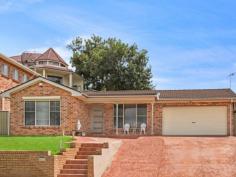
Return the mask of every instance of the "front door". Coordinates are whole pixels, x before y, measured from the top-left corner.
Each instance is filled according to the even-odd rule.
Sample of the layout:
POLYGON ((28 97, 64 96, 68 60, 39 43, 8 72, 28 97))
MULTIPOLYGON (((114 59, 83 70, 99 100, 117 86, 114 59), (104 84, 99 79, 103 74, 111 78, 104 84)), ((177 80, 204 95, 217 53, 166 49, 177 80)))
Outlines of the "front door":
POLYGON ((95 133, 102 133, 103 131, 103 111, 104 113, 103 107, 98 106, 94 106, 96 107, 93 107, 91 111, 92 127, 92 132, 95 133))

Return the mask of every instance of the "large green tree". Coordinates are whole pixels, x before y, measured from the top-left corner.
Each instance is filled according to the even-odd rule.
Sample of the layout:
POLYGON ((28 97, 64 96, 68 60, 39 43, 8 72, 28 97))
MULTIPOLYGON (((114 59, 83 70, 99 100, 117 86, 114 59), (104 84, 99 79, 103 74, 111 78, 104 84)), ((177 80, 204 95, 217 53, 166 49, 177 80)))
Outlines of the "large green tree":
POLYGON ((136 44, 129 45, 116 38, 112 38, 104 39, 98 36, 93 35, 88 39, 83 39, 79 37, 75 38, 67 47, 72 50, 73 54, 71 58, 72 66, 76 67, 76 72, 84 77, 86 89, 105 90, 129 90, 150 89, 153 87, 151 81, 152 75, 150 66, 148 66, 148 58, 146 50, 139 50, 136 44))

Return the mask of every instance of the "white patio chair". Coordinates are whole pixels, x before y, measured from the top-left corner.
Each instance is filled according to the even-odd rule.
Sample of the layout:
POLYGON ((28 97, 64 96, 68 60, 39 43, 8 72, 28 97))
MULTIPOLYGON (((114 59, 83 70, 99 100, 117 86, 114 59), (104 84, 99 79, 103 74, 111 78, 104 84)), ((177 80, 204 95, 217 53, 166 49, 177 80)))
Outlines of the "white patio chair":
POLYGON ((146 123, 142 123, 140 126, 140 134, 142 134, 142 131, 145 135, 146 131, 146 127, 147 127, 146 123))
POLYGON ((130 124, 126 123, 124 126, 124 134, 127 134, 125 133, 129 134, 130 124))

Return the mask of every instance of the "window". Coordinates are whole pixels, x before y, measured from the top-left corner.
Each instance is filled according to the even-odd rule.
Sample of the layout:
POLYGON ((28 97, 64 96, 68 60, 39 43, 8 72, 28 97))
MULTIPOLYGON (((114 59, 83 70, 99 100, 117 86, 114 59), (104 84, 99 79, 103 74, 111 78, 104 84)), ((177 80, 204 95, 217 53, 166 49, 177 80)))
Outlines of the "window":
POLYGON ((49 65, 59 66, 59 63, 57 62, 49 61, 49 65))
MULTIPOLYGON (((124 105, 123 104, 119 104, 118 107, 118 128, 123 128, 124 121, 123 116, 123 107, 124 105)), ((114 127, 116 127, 116 105, 114 105, 114 127)))
POLYGON ((60 102, 58 101, 51 101, 50 104, 50 125, 60 125, 60 102))
POLYGON ((140 127, 142 123, 146 123, 147 119, 146 121, 147 117, 147 105, 145 104, 139 104, 141 105, 137 105, 137 126, 140 127))
POLYGON ((60 101, 25 101, 25 125, 47 126, 54 125, 60 125, 60 101))
POLYGON ((25 125, 35 125, 35 101, 26 101, 25 104, 25 125))
POLYGON ((2 75, 7 76, 8 76, 9 71, 8 66, 9 65, 3 64, 2 67, 2 75))
POLYGON ((19 78, 19 74, 17 69, 14 69, 13 72, 13 78, 14 80, 18 80, 19 78))
MULTIPOLYGON (((118 107, 118 128, 123 128, 123 125, 127 123, 130 124, 131 128, 134 127, 140 127, 141 124, 147 122, 147 105, 145 104, 119 104, 118 107)), ((114 105, 114 127, 116 127, 116 105, 114 105)))
POLYGON ((57 83, 62 84, 62 79, 64 78, 57 76, 52 76, 48 75, 47 78, 52 81, 57 83))
POLYGON ((127 123, 130 124, 131 127, 136 127, 136 105, 124 105, 124 119, 125 117, 124 122, 125 125, 127 123))
POLYGON ((22 82, 24 82, 28 81, 28 77, 25 73, 22 78, 22 82))
POLYGON ((41 65, 47 65, 47 61, 39 61, 38 64, 41 65))

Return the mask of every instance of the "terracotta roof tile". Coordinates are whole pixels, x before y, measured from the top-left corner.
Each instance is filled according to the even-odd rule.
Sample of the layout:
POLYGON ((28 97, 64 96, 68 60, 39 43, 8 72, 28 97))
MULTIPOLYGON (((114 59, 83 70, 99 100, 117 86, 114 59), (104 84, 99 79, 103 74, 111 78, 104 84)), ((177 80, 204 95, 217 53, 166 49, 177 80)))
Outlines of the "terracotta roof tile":
POLYGON ((236 97, 236 94, 230 89, 190 89, 188 90, 133 90, 113 91, 88 91, 82 92, 85 94, 89 96, 125 96, 152 95, 157 95, 157 93, 160 93, 160 99, 200 99, 219 98, 229 98, 236 97))
POLYGON ((42 54, 35 59, 38 60, 51 60, 55 61, 60 62, 68 66, 68 64, 57 54, 53 48, 50 48, 42 54))

